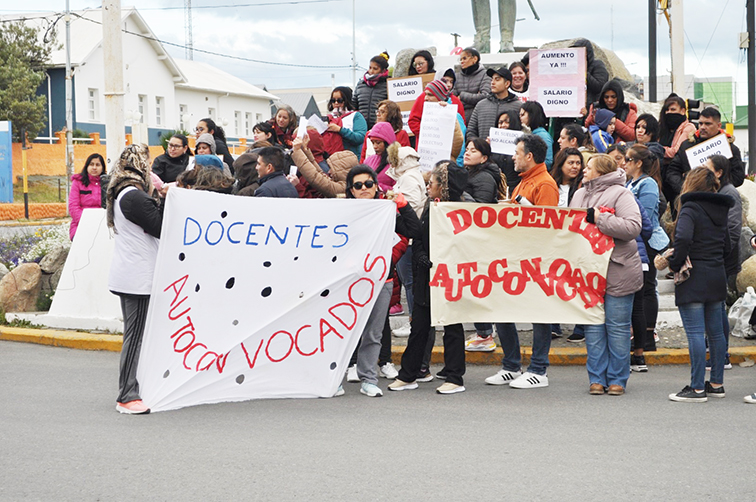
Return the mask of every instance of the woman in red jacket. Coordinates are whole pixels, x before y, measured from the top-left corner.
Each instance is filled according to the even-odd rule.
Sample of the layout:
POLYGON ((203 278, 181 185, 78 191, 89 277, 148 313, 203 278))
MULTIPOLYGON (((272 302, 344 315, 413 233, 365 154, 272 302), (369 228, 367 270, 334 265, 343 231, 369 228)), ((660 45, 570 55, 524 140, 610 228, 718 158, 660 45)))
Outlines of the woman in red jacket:
POLYGON ((614 113, 616 118, 615 129, 613 136, 615 140, 629 142, 636 140, 635 130, 635 126, 637 118, 637 106, 633 103, 626 103, 624 97, 624 92, 619 81, 615 79, 606 83, 602 89, 599 101, 591 105, 585 124, 586 128, 595 123, 595 111, 599 108, 604 108, 614 113))
POLYGON ((72 182, 68 202, 69 212, 72 218, 70 229, 70 239, 73 240, 84 208, 98 208, 102 207, 100 176, 105 173, 105 162, 103 157, 99 153, 94 153, 88 157, 81 172, 72 176, 72 182))

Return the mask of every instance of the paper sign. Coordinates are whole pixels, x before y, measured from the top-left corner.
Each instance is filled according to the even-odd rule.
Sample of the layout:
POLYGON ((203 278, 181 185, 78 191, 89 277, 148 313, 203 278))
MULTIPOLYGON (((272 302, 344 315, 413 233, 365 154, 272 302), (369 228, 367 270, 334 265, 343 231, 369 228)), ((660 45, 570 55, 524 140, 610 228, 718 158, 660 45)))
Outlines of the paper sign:
POLYGON ((267 398, 330 397, 336 392, 379 292, 388 277, 397 206, 388 200, 302 199, 242 197, 175 188, 168 193, 148 315, 137 373, 142 400, 155 412, 199 404, 267 398))
POLYGON ((495 128, 491 127, 489 132, 490 144, 492 152, 507 155, 514 155, 516 143, 516 139, 522 135, 522 131, 495 128))
POLYGON ((413 135, 413 134, 408 125, 408 120, 410 115, 410 111, 406 111, 401 111, 401 114, 403 122, 403 128, 409 135, 413 135))
POLYGON ((443 106, 438 103, 427 102, 424 104, 417 150, 420 157, 420 169, 424 171, 431 171, 436 162, 442 160, 450 160, 457 112, 457 106, 443 106))
POLYGON ((440 203, 430 205, 430 259, 434 265, 431 271, 431 324, 435 326, 469 322, 515 322, 599 324, 604 322, 603 304, 606 285, 606 273, 614 242, 585 220, 586 212, 580 209, 502 204, 440 203))
POLYGON ((307 121, 307 126, 313 127, 317 130, 319 134, 323 134, 327 129, 327 124, 317 115, 313 114, 307 121))
POLYGON ((586 105, 586 71, 585 48, 530 50, 530 79, 529 92, 530 97, 541 104, 547 117, 578 117, 582 108, 586 105))
POLYGON ((729 159, 732 157, 732 151, 727 136, 723 133, 697 144, 689 148, 685 151, 691 169, 701 166, 705 163, 708 158, 714 155, 722 155, 729 159))
POLYGON ((292 176, 296 176, 297 172, 297 166, 295 165, 291 165, 289 175, 292 176))
POLYGON ((300 117, 299 120, 299 124, 297 132, 297 137, 299 138, 303 138, 305 133, 306 133, 307 123, 308 125, 308 119, 304 117, 300 117))
POLYGON ((421 76, 417 76, 415 77, 399 78, 387 80, 388 90, 388 99, 397 102, 410 101, 414 102, 419 96, 423 94, 424 90, 423 80, 421 76))

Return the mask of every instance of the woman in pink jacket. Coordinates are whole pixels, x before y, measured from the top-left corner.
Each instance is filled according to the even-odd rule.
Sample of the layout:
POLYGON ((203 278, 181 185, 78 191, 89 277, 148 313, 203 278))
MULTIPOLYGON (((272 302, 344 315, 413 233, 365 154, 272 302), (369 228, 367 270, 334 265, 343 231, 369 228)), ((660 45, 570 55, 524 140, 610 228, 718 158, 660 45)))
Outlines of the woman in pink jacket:
POLYGON ((70 239, 73 240, 84 208, 98 208, 102 207, 101 196, 101 185, 100 178, 106 171, 104 158, 99 153, 94 153, 88 157, 81 172, 72 176, 72 182, 68 202, 69 212, 72 218, 70 229, 70 239))

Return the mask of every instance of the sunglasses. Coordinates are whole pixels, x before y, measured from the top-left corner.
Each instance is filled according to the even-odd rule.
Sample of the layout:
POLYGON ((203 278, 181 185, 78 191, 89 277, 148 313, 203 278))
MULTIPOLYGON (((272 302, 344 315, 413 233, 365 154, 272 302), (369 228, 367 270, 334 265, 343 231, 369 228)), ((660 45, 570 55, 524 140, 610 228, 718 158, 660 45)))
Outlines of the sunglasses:
POLYGON ((627 156, 624 157, 625 162, 633 162, 637 159, 627 156))
POLYGON ((363 183, 364 182, 354 182, 352 186, 352 187, 357 190, 362 190, 363 186, 368 189, 372 188, 375 184, 375 182, 371 180, 368 180, 363 183))
POLYGON ((330 99, 330 103, 335 103, 339 104, 344 103, 344 99, 342 98, 337 98, 333 99, 330 99))

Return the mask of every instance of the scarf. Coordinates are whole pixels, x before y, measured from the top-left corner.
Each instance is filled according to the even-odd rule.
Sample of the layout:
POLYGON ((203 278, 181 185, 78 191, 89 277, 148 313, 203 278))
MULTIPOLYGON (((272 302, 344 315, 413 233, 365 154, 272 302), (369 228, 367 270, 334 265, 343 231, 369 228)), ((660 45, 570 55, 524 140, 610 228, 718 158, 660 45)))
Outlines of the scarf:
POLYGON ((479 69, 479 62, 476 62, 476 63, 466 68, 461 68, 461 72, 465 75, 469 76, 475 72, 479 69))
POLYGON ((375 87, 381 78, 385 78, 388 77, 388 68, 380 73, 372 75, 366 72, 363 77, 365 84, 370 87, 375 87))
POLYGON ((114 204, 119 193, 126 187, 133 186, 150 194, 154 191, 150 174, 151 168, 147 160, 149 152, 146 146, 133 144, 126 147, 121 154, 111 173, 111 177, 106 194, 107 225, 117 233, 114 224, 114 204))
POLYGON ((660 143, 664 146, 671 147, 674 136, 677 130, 688 118, 683 114, 673 113, 665 114, 665 123, 667 128, 660 130, 660 143))

